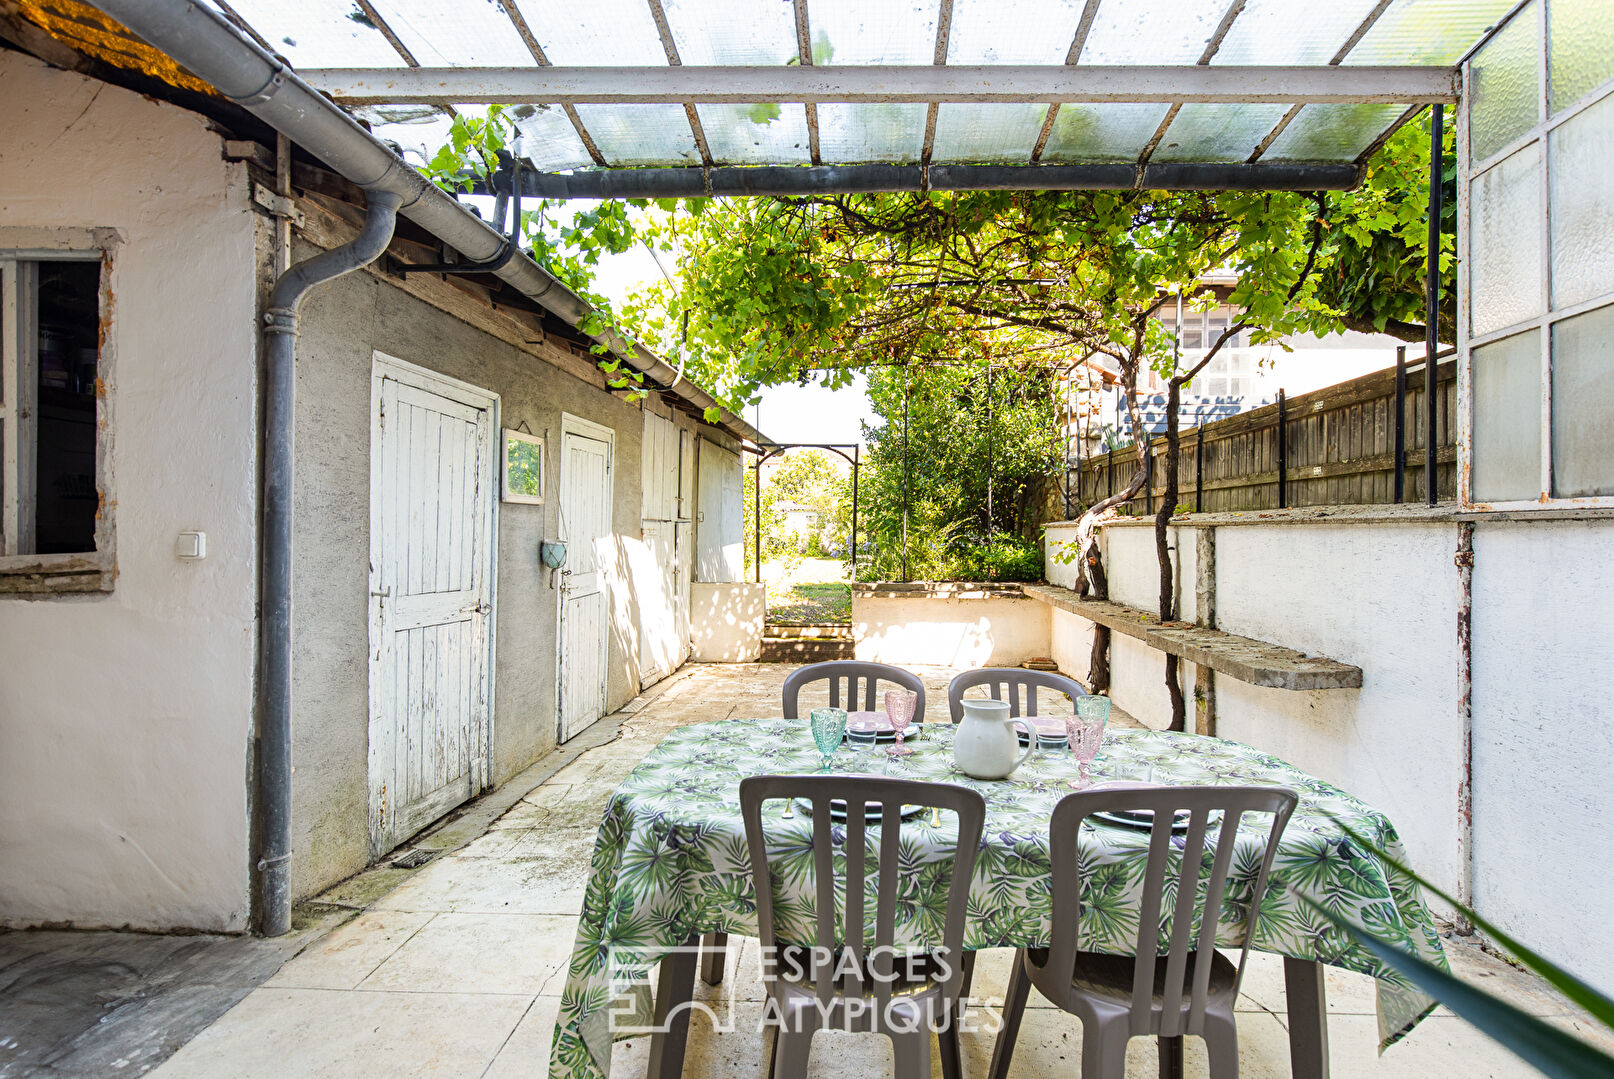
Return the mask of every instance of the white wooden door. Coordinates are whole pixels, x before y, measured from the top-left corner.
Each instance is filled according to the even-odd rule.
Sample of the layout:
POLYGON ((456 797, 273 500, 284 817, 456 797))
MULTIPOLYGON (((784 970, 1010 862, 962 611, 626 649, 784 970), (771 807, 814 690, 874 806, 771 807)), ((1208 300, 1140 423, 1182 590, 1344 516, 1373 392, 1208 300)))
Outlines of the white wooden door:
POLYGON ((373 383, 370 669, 369 780, 372 853, 377 857, 487 786, 491 715, 489 686, 492 601, 493 396, 378 357, 373 383))
POLYGON ((568 548, 561 572, 558 701, 560 722, 559 741, 566 741, 605 713, 607 642, 610 620, 609 579, 614 543, 612 529, 612 464, 613 442, 611 431, 568 418, 563 433, 559 507, 560 533, 568 548))

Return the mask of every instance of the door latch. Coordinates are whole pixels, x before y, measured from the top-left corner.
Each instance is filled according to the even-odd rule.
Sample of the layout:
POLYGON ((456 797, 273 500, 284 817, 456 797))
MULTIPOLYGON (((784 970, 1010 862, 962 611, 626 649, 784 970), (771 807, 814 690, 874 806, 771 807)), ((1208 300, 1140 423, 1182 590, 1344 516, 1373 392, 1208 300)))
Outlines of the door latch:
POLYGON ((492 609, 491 604, 486 602, 461 608, 461 613, 485 615, 490 613, 492 609))

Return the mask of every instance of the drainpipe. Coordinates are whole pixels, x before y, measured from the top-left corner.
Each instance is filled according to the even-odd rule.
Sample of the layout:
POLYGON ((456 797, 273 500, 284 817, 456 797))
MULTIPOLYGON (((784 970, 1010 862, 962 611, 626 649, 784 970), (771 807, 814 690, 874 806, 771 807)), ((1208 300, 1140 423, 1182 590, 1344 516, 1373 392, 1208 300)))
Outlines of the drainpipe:
MULTIPOLYGON (((369 193, 385 189, 402 195, 401 213, 473 262, 486 262, 505 250, 506 238, 408 165, 397 154, 265 50, 245 37, 220 15, 196 0, 94 0, 94 5, 217 89, 226 97, 281 132, 340 175, 369 193)), ((572 326, 580 326, 595 310, 527 255, 518 255, 491 272, 572 326)), ((622 357, 648 383, 671 392, 681 373, 639 344, 609 329, 590 337, 622 357)), ((760 445, 767 441, 755 427, 724 409, 720 425, 739 438, 760 445)), ((699 409, 722 408, 709 394, 685 381, 674 395, 699 409)))
POLYGON ((260 671, 262 695, 259 729, 260 895, 261 931, 265 936, 279 936, 290 929, 289 861, 291 857, 292 727, 291 690, 292 526, 295 354, 301 300, 316 286, 369 264, 385 251, 392 237, 401 196, 392 190, 369 191, 365 223, 355 240, 290 267, 275 283, 265 315, 266 384, 264 458, 263 561, 261 583, 260 671))

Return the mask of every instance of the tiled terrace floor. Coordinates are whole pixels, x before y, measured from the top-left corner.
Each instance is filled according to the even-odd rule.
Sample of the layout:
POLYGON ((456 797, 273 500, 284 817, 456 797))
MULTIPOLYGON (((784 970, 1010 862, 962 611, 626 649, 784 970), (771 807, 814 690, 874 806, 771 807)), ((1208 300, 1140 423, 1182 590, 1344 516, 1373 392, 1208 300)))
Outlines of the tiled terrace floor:
MULTIPOLYGON (((780 684, 789 666, 744 665, 686 667, 622 723, 622 736, 584 754, 531 791, 469 843, 432 861, 297 956, 152 1074, 164 1077, 289 1077, 543 1076, 597 822, 614 786, 671 728, 721 718, 777 714, 780 684)), ((1382 1057, 1376 1055, 1372 984, 1366 977, 1328 972, 1332 1069, 1338 1077, 1525 1076, 1537 1074, 1461 1020, 1440 1011, 1382 1057)), ((1254 1078, 1289 1075, 1280 962, 1255 955, 1241 1005, 1242 1075, 1254 1078)), ((1076 1076, 1081 1035, 1076 1019, 1037 1003, 1034 993, 1015 1059, 1015 1076, 1076 1076)), ((1592 1028, 1541 983, 1466 945, 1449 948, 1458 973, 1587 1035, 1592 1028)), ((696 1018, 684 1074, 703 1079, 763 1076, 762 1039, 751 1032, 714 1034, 696 1018)), ((815 1045, 811 1074, 822 1079, 890 1075, 890 1049, 880 1036, 823 1034, 815 1045)), ((718 993, 732 993, 745 1032, 760 1012, 754 942, 731 944, 730 976, 718 993)), ((984 953, 976 974, 977 996, 1000 992, 1010 952, 984 953)), ((612 1076, 643 1076, 648 1046, 642 1040, 617 1046, 612 1076)), ((964 1036, 969 1075, 984 1077, 993 1037, 985 1033, 964 1036)), ((1129 1059, 1129 1075, 1155 1075, 1152 1044, 1136 1038, 1129 1059)), ((946 669, 923 671, 932 699, 945 705, 946 669)), ((1188 1039, 1188 1075, 1206 1074, 1198 1042, 1188 1039)))

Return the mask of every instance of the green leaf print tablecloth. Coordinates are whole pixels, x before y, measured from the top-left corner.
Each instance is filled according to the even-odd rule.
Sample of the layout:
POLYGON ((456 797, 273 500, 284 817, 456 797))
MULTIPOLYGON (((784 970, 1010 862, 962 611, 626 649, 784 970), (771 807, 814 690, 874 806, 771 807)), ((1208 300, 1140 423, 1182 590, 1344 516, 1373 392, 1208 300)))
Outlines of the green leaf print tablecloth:
MULTIPOLYGON (((804 722, 764 718, 693 725, 673 731, 618 787, 602 819, 552 1049, 550 1079, 593 1079, 608 1073, 613 1012, 647 1010, 646 982, 623 981, 623 971, 642 973, 696 932, 757 935, 755 903, 737 791, 740 780, 754 774, 812 772, 820 761, 804 722)), ((1380 1048, 1400 1039, 1432 1009, 1433 1001, 1409 986, 1301 901, 1301 894, 1443 967, 1447 961, 1418 887, 1349 837, 1347 829, 1404 862, 1399 837, 1387 818, 1348 794, 1247 745, 1207 737, 1140 730, 1111 730, 1092 771, 1095 782, 1152 767, 1155 783, 1277 785, 1294 789, 1301 797, 1276 856, 1253 948, 1334 965, 1377 977, 1380 1048)), ((910 756, 894 764, 881 746, 858 757, 844 748, 836 757, 836 771, 881 773, 963 785, 982 792, 988 806, 983 842, 973 879, 965 948, 1046 946, 1051 906, 1047 821, 1077 770, 1067 753, 1040 751, 1005 781, 974 781, 952 768, 952 725, 932 722, 910 756)), ((1081 832, 1084 948, 1131 955, 1136 933, 1148 832, 1091 824, 1081 832)), ((949 876, 957 830, 924 817, 904 823, 897 946, 919 949, 940 941, 941 898, 933 884, 949 876)), ((780 809, 766 825, 774 852, 780 936, 812 941, 811 818, 805 811, 785 820, 780 809)), ((1258 816, 1243 822, 1217 945, 1241 945, 1246 898, 1261 857, 1268 821, 1258 816)))

